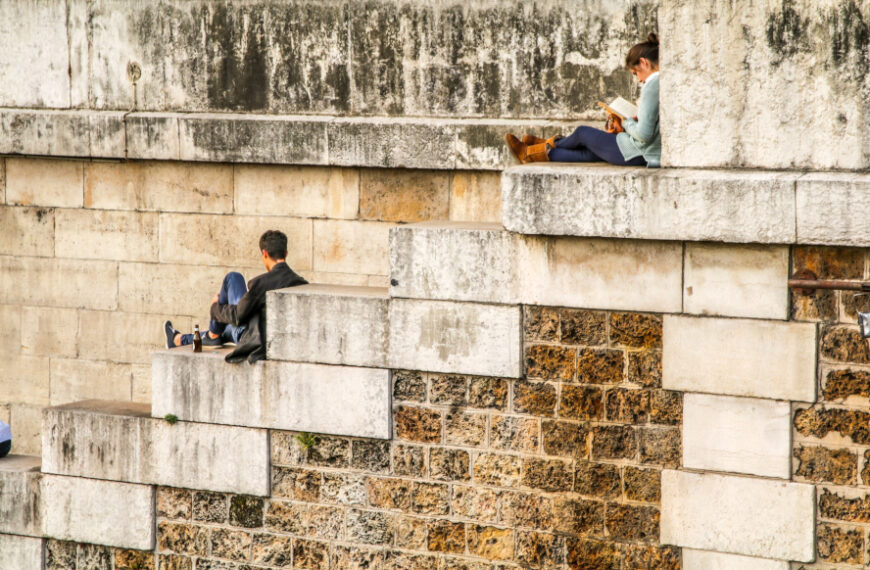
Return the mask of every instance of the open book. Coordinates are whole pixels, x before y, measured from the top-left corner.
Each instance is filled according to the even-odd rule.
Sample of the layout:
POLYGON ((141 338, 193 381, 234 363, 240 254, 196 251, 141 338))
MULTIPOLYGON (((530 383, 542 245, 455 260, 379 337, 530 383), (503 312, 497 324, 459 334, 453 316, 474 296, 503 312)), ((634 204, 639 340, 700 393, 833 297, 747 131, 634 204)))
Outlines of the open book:
POLYGON ((602 102, 597 103, 609 112, 620 117, 622 119, 637 117, 638 107, 621 97, 618 97, 608 105, 602 102))

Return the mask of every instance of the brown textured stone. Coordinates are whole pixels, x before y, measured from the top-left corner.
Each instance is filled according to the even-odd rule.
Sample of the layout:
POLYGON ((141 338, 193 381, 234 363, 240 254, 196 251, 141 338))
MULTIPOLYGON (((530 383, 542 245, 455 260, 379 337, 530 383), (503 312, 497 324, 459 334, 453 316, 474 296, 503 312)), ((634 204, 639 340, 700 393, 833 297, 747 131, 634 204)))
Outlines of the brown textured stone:
POLYGON ((344 570, 376 570, 381 568, 383 563, 383 554, 381 551, 353 546, 338 546, 333 548, 333 568, 344 570))
POLYGON ((855 396, 862 398, 870 398, 870 372, 862 370, 844 369, 829 371, 826 377, 822 394, 823 399, 829 401, 840 401, 855 396))
POLYGON ((155 556, 153 552, 149 552, 136 550, 116 550, 114 554, 114 570, 154 570, 155 566, 155 556))
POLYGON ((219 528, 211 530, 211 552, 213 556, 238 561, 246 561, 252 544, 252 538, 250 533, 228 529, 219 528))
POLYGON ((294 534, 305 534, 308 509, 307 505, 273 500, 269 502, 265 515, 265 527, 272 530, 294 534))
POLYGON ((584 424, 563 421, 545 420, 542 423, 544 453, 554 455, 582 458, 588 456, 588 447, 587 442, 589 431, 588 427, 584 424))
POLYGON ((559 495, 554 502, 554 530, 582 536, 603 536, 604 524, 604 503, 600 501, 568 498, 559 495))
POLYGON ((563 309, 558 312, 561 325, 561 332, 560 339, 562 343, 574 345, 597 346, 605 345, 607 341, 606 326, 606 313, 595 311, 572 309, 563 309))
POLYGON ((190 519, 192 510, 192 494, 190 490, 159 486, 157 489, 156 507, 158 516, 173 519, 190 519))
POLYGON ((323 502, 334 503, 345 505, 364 505, 367 497, 366 476, 337 472, 329 473, 324 473, 321 494, 323 502))
POLYGON ((827 524, 818 524, 816 528, 816 547, 819 560, 824 562, 858 564, 862 563, 863 531, 853 527, 844 527, 827 524))
POLYGON ((836 291, 831 291, 817 290, 812 296, 806 296, 795 294, 791 295, 790 314, 791 319, 796 321, 817 322, 834 322, 838 320, 838 296, 836 291))
POLYGON ((436 480, 451 481, 466 481, 470 479, 469 460, 469 456, 468 451, 455 449, 434 448, 430 450, 430 468, 431 478, 436 480))
POLYGON ((384 570, 432 570, 439 567, 439 558, 433 556, 412 554, 395 551, 386 551, 384 554, 384 570))
POLYGON ((523 306, 523 318, 524 338, 528 340, 547 341, 554 342, 558 340, 559 328, 559 315, 558 310, 549 307, 531 306, 523 306))
POLYGON ((428 519, 424 519, 412 517, 400 516, 395 520, 394 545, 398 548, 413 550, 426 550, 428 537, 428 519))
POLYGON ((428 550, 432 551, 464 554, 466 544, 465 531, 465 525, 462 523, 458 523, 445 520, 435 520, 428 523, 428 535, 427 546, 428 550))
POLYGON ((526 377, 548 380, 565 381, 571 381, 575 378, 576 370, 576 350, 572 348, 546 345, 532 345, 525 348, 525 365, 526 377))
POLYGON ((79 544, 77 549, 76 564, 76 569, 87 570, 112 570, 112 557, 110 547, 91 544, 79 544))
POLYGON ((470 379, 469 392, 469 406, 476 408, 483 408, 499 410, 505 410, 507 406, 508 396, 508 381, 504 379, 483 377, 473 377, 470 379))
POLYGON ((662 321, 660 316, 647 314, 631 313, 612 313, 610 317, 610 341, 613 345, 637 348, 661 348, 662 342, 662 321))
POLYGON ((519 380, 514 382, 513 407, 515 412, 524 413, 541 416, 553 416, 557 400, 556 389, 554 385, 546 382, 522 381, 519 380))
POLYGON ((238 495, 231 497, 230 504, 230 514, 229 521, 232 526, 247 528, 257 528, 263 526, 264 506, 264 500, 259 497, 238 495))
POLYGON ((395 475, 402 475, 418 477, 425 475, 425 449, 419 446, 398 444, 393 444, 393 467, 395 475))
POLYGON ((307 462, 312 465, 326 467, 345 468, 350 465, 350 441, 346 439, 336 437, 319 435, 314 446, 308 449, 308 453, 307 462))
POLYGON ((475 446, 475 447, 483 445, 486 439, 486 415, 482 413, 472 413, 463 411, 449 412, 445 419, 445 442, 452 445, 475 446))
POLYGON ((547 569, 562 565, 565 559, 565 545, 564 538, 549 534, 537 532, 518 532, 516 538, 516 561, 523 565, 542 566, 547 569))
POLYGON ((308 509, 307 525, 308 527, 308 534, 313 537, 334 540, 339 539, 343 533, 345 524, 345 510, 338 507, 319 505, 310 505, 308 509))
POLYGON ((272 492, 273 496, 312 502, 318 501, 320 497, 321 479, 320 472, 304 469, 285 467, 272 467, 272 492))
POLYGON ((540 493, 528 492, 506 492, 503 498, 501 510, 501 523, 517 527, 528 527, 551 530, 554 523, 554 512, 553 499, 540 493))
POLYGON ((346 538, 351 542, 375 545, 389 544, 392 537, 392 515, 378 511, 368 511, 352 509, 348 511, 346 518, 346 538))
POLYGON ((864 272, 864 258, 865 252, 862 248, 814 246, 793 246, 792 251, 792 263, 794 272, 807 268, 814 272, 819 279, 862 279, 864 272))
POLYGON ((361 169, 359 180, 359 218, 369 220, 404 222, 414 222, 448 219, 448 208, 450 189, 450 178, 448 173, 437 171, 393 169, 361 169))
POLYGON ((668 468, 676 468, 680 465, 682 453, 682 440, 679 426, 674 428, 640 428, 638 434, 640 442, 639 448, 640 454, 640 460, 642 464, 653 464, 668 468))
POLYGON ((649 418, 650 403, 649 392, 645 390, 616 388, 606 391, 606 416, 609 421, 633 424, 644 423, 648 422, 649 418))
POLYGON ((160 550, 181 554, 204 555, 208 552, 208 532, 205 528, 194 525, 163 522, 158 522, 157 541, 160 550))
POLYGON ((271 457, 273 465, 298 466, 304 464, 307 456, 307 450, 298 442, 297 437, 298 433, 294 432, 275 430, 270 430, 271 448, 271 457))
POLYGON ((830 449, 823 447, 813 446, 809 447, 801 446, 792 452, 798 462, 795 474, 799 477, 816 482, 827 482, 839 484, 855 484, 857 473, 857 456, 852 452, 846 449, 830 449))
POLYGON ((621 493, 621 480, 619 467, 609 464, 583 461, 577 463, 575 469, 575 492, 584 495, 607 499, 617 498, 621 493))
POLYGON ((442 566, 439 567, 439 570, 504 570, 507 568, 499 565, 494 566, 488 562, 470 560, 465 558, 451 557, 444 557, 442 560, 442 566))
POLYGON ((454 485, 453 490, 453 495, 451 503, 451 507, 454 515, 486 522, 494 522, 498 520, 499 502, 504 492, 496 491, 482 487, 459 485, 454 485))
POLYGON ((171 555, 161 554, 159 557, 159 566, 160 570, 193 570, 193 564, 192 559, 184 556, 176 555, 171 555))
POLYGON ((670 425, 680 425, 682 421, 683 400, 681 393, 667 390, 651 390, 649 398, 650 418, 651 423, 670 425))
POLYGON ((659 522, 660 516, 658 508, 616 503, 608 503, 606 506, 605 525, 609 536, 618 540, 626 540, 652 542, 657 542, 659 534, 659 522))
POLYGON ((870 450, 864 451, 864 465, 861 471, 861 480, 864 485, 870 485, 870 450))
POLYGON ((522 465, 522 459, 516 456, 491 453, 480 453, 474 463, 474 481, 478 484, 510 487, 518 485, 521 479, 522 465))
POLYGON ((368 491, 369 503, 374 507, 390 510, 398 509, 404 511, 410 510, 411 504, 411 482, 406 480, 398 479, 390 479, 370 478, 368 481, 368 491))
POLYGON ((513 530, 489 526, 473 525, 468 525, 467 529, 468 549, 470 554, 493 560, 512 560, 514 551, 514 535, 513 530))
POLYGON ((220 523, 226 523, 228 515, 228 495, 219 493, 200 491, 193 492, 193 520, 201 522, 220 523))
POLYGON ((315 570, 328 570, 329 566, 329 549, 327 543, 315 541, 299 539, 293 540, 293 567, 315 570))
POLYGON ((353 468, 375 473, 389 473, 390 469, 390 441, 364 440, 354 440, 351 442, 352 454, 352 459, 351 464, 353 468))
POLYGON ((821 358, 842 362, 849 362, 863 364, 870 363, 870 353, 864 340, 856 328, 844 326, 834 326, 824 328, 820 342, 821 350, 821 358))
POLYGON ((441 515, 447 514, 450 508, 449 499, 449 489, 446 484, 426 483, 413 483, 411 498, 413 511, 420 514, 441 515))
POLYGON ((465 405, 467 402, 467 396, 468 378, 465 376, 438 374, 440 375, 432 375, 430 379, 429 398, 431 403, 435 404, 458 405, 465 405))
POLYGON ((596 426, 591 429, 592 435, 592 458, 597 459, 632 459, 636 457, 638 448, 637 439, 634 428, 627 426, 596 426))
POLYGON ((45 547, 45 562, 46 570, 68 570, 75 569, 76 565, 77 549, 77 544, 73 542, 50 539, 47 539, 45 547))
POLYGON ((572 537, 568 537, 566 546, 568 567, 572 570, 622 570, 622 557, 618 545, 612 543, 595 540, 588 540, 572 537))
POLYGON ((799 434, 810 437, 823 438, 831 432, 838 432, 841 436, 849 438, 855 443, 865 445, 870 443, 870 413, 856 410, 827 409, 818 405, 807 409, 800 409, 795 413, 794 425, 799 434))
POLYGON ((414 371, 393 371, 393 398, 398 401, 426 402, 426 378, 422 373, 414 371))
POLYGON ((630 382, 646 387, 661 387, 662 375, 662 358, 661 351, 657 350, 643 350, 641 351, 632 351, 627 353, 627 358, 628 362, 626 379, 630 382))
POLYGON ((857 322, 857 312, 866 312, 870 311, 870 296, 864 295, 856 296, 854 292, 848 291, 840 291, 840 302, 845 318, 849 322, 857 322))
POLYGON ((680 570, 681 566, 681 562, 680 549, 672 546, 657 546, 627 545, 624 560, 624 568, 658 570, 680 570))
POLYGON ((524 486, 535 488, 550 492, 563 492, 573 490, 573 475, 571 463, 567 461, 532 458, 527 458, 523 460, 522 473, 522 482, 524 486))
POLYGON ((560 398, 558 411, 559 417, 567 419, 588 420, 604 419, 603 389, 583 385, 563 384, 560 398))
POLYGON ((661 498, 661 472, 654 469, 645 469, 628 466, 626 466, 623 473, 625 489, 625 498, 632 501, 656 503, 660 502, 661 498))
POLYGON ((253 536, 252 559, 252 563, 276 567, 287 567, 291 565, 292 557, 292 540, 288 537, 266 534, 257 534, 253 536))
POLYGON ((395 432, 395 438, 426 443, 437 443, 441 441, 441 415, 439 411, 415 407, 399 406, 394 410, 395 432))
POLYGON ((582 349, 578 352, 577 375, 577 381, 582 383, 599 384, 616 384, 623 381, 625 376, 625 354, 622 350, 604 349, 582 349))
POLYGON ((495 449, 508 450, 530 453, 537 452, 540 440, 540 427, 537 419, 499 415, 493 415, 490 419, 490 446, 495 449))
POLYGON ((826 489, 821 489, 821 495, 819 499, 819 513, 821 517, 828 519, 834 519, 849 522, 853 522, 866 523, 870 522, 870 494, 865 494, 861 496, 853 498, 843 497, 826 489))

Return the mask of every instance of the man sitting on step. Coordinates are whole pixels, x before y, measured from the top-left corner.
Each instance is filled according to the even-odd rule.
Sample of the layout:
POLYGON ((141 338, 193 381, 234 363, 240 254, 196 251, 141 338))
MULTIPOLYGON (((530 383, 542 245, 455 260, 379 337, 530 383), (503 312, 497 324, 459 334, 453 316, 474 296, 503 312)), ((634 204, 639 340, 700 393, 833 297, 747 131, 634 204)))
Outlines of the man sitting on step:
MULTIPOLYGON (((213 297, 210 312, 211 318, 208 331, 202 337, 202 344, 208 346, 219 346, 229 342, 235 343, 237 348, 225 357, 227 362, 240 362, 247 358, 251 363, 266 358, 266 293, 272 290, 307 284, 306 280, 297 274, 286 264, 287 238, 283 232, 269 229, 260 237, 259 246, 262 261, 268 272, 251 280, 246 288, 244 278, 239 272, 230 272, 225 276, 219 293, 213 297)), ((173 327, 171 322, 167 320, 164 325, 168 348, 193 344, 193 334, 182 334, 173 327)))

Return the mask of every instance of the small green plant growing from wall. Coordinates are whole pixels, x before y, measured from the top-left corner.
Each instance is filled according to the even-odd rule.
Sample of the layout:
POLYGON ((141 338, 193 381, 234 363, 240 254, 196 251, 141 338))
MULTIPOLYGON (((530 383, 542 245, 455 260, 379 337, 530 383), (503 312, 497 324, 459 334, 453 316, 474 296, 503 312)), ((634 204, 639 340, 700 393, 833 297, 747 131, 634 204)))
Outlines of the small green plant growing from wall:
POLYGON ((307 432, 303 432, 296 435, 295 439, 304 450, 307 450, 313 447, 317 442, 317 438, 314 434, 307 432))
POLYGON ((165 414, 164 418, 169 424, 173 425, 178 421, 178 417, 176 415, 172 414, 165 414))

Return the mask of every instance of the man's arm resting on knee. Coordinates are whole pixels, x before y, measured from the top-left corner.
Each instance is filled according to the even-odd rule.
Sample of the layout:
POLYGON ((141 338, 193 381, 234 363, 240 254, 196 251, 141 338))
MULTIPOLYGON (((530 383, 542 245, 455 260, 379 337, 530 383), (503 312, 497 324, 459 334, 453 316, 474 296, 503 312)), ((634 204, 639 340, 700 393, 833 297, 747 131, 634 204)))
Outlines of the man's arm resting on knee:
POLYGON ((258 296, 253 289, 245 294, 240 300, 238 305, 220 304, 217 302, 213 302, 210 309, 210 314, 211 318, 219 322, 238 326, 242 323, 247 322, 251 315, 259 309, 257 300, 258 296))

